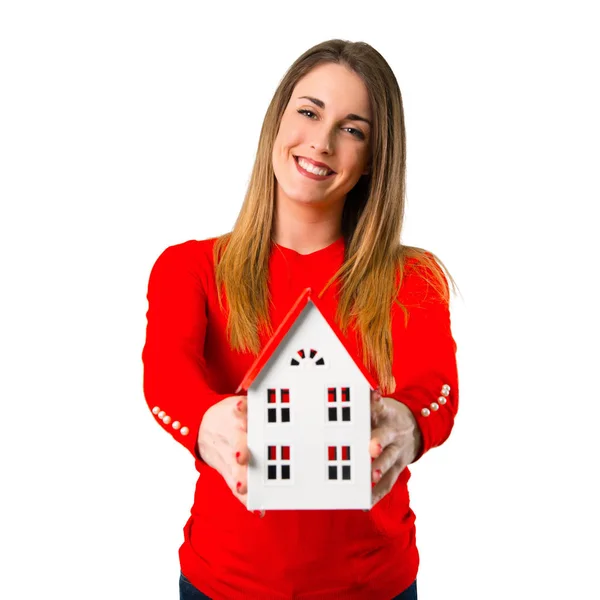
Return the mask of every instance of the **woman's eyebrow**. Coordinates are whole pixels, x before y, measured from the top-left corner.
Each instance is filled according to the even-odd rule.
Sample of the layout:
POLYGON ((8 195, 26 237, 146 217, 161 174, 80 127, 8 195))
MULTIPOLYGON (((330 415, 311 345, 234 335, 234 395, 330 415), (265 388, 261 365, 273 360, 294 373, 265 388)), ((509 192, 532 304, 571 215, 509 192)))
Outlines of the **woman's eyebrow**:
MULTIPOLYGON (((365 122, 372 126, 371 121, 361 116, 357 115, 353 113, 351 113, 346 116, 346 120, 361 121, 365 122)), ((325 108, 325 104, 322 100, 312 97, 306 96, 302 96, 297 99, 307 99, 317 106, 323 109, 325 108)))

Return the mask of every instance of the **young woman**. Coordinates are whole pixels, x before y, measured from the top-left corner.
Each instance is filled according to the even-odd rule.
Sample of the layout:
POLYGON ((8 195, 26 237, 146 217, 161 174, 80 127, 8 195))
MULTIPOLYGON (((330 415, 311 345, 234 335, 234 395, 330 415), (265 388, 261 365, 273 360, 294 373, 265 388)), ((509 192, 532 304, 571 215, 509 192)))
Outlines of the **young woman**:
POLYGON ((221 237, 172 245, 158 257, 149 278, 146 342, 143 351, 145 397, 159 424, 193 454, 199 477, 180 552, 180 597, 217 599, 412 600, 417 598, 416 585, 419 557, 415 541, 415 516, 408 503, 409 465, 450 436, 458 406, 456 348, 450 328, 448 273, 433 253, 400 244, 405 192, 405 131, 401 94, 395 76, 384 58, 367 43, 330 40, 308 50, 293 63, 278 87, 266 113, 248 191, 233 231, 221 237), (246 396, 234 395, 244 375, 302 291, 310 286, 380 386, 371 399, 373 506, 371 510, 293 510, 253 513, 246 509, 248 464, 246 396))

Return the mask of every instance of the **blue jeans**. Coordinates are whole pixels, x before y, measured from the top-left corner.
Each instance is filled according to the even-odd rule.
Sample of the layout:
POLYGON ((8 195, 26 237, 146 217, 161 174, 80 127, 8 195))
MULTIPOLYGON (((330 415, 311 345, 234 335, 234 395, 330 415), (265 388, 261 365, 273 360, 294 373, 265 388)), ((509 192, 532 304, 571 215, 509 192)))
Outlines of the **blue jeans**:
MULTIPOLYGON (((201 592, 190 583, 181 572, 179 582, 180 596, 180 600, 211 600, 209 597, 201 592)), ((415 580, 410 587, 392 599, 393 600, 417 600, 417 582, 415 580)))

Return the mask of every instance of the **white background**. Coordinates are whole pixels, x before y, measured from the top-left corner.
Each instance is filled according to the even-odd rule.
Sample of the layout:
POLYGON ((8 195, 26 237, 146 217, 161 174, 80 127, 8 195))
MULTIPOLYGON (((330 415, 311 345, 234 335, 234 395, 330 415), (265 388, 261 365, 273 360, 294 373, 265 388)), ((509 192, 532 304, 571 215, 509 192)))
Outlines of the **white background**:
POLYGON ((8 2, 0 4, 0 370, 2 491, 0 597, 5 598, 176 599, 179 568, 177 552, 191 504, 196 475, 190 454, 157 426, 143 399, 141 353, 145 336, 146 288, 151 266, 164 247, 187 240, 211 237, 230 231, 243 200, 266 107, 287 67, 307 48, 330 37, 367 41, 386 57, 397 77, 403 94, 408 144, 408 207, 403 242, 427 248, 442 257, 462 290, 452 305, 461 381, 460 409, 451 438, 414 465, 410 486, 422 563, 418 575, 419 600, 600 599, 596 570, 599 554, 598 436, 600 412, 599 325, 597 296, 600 117, 598 20, 593 17, 594 2, 304 2, 207 3, 186 1, 8 2))

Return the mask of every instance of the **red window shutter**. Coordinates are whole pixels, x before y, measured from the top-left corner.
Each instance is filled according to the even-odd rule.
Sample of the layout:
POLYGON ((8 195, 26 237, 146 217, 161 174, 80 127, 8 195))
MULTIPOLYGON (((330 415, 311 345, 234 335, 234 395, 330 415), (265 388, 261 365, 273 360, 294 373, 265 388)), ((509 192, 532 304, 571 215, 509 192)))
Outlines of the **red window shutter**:
POLYGON ((289 389, 282 389, 281 392, 281 402, 284 403, 289 403, 289 389))
POLYGON ((336 447, 334 446, 329 446, 328 449, 328 460, 336 460, 336 447))
POLYGON ((348 446, 343 446, 342 449, 342 460, 350 460, 350 447, 348 446))
POLYGON ((274 446, 269 446, 268 449, 268 460, 276 460, 276 447, 274 446))
POLYGON ((328 402, 335 402, 336 400, 336 388, 328 388, 328 402))
POLYGON ((268 389, 268 403, 275 403, 276 399, 275 394, 276 389, 268 389))
POLYGON ((284 460, 290 460, 290 447, 288 446, 282 446, 281 458, 284 460))

